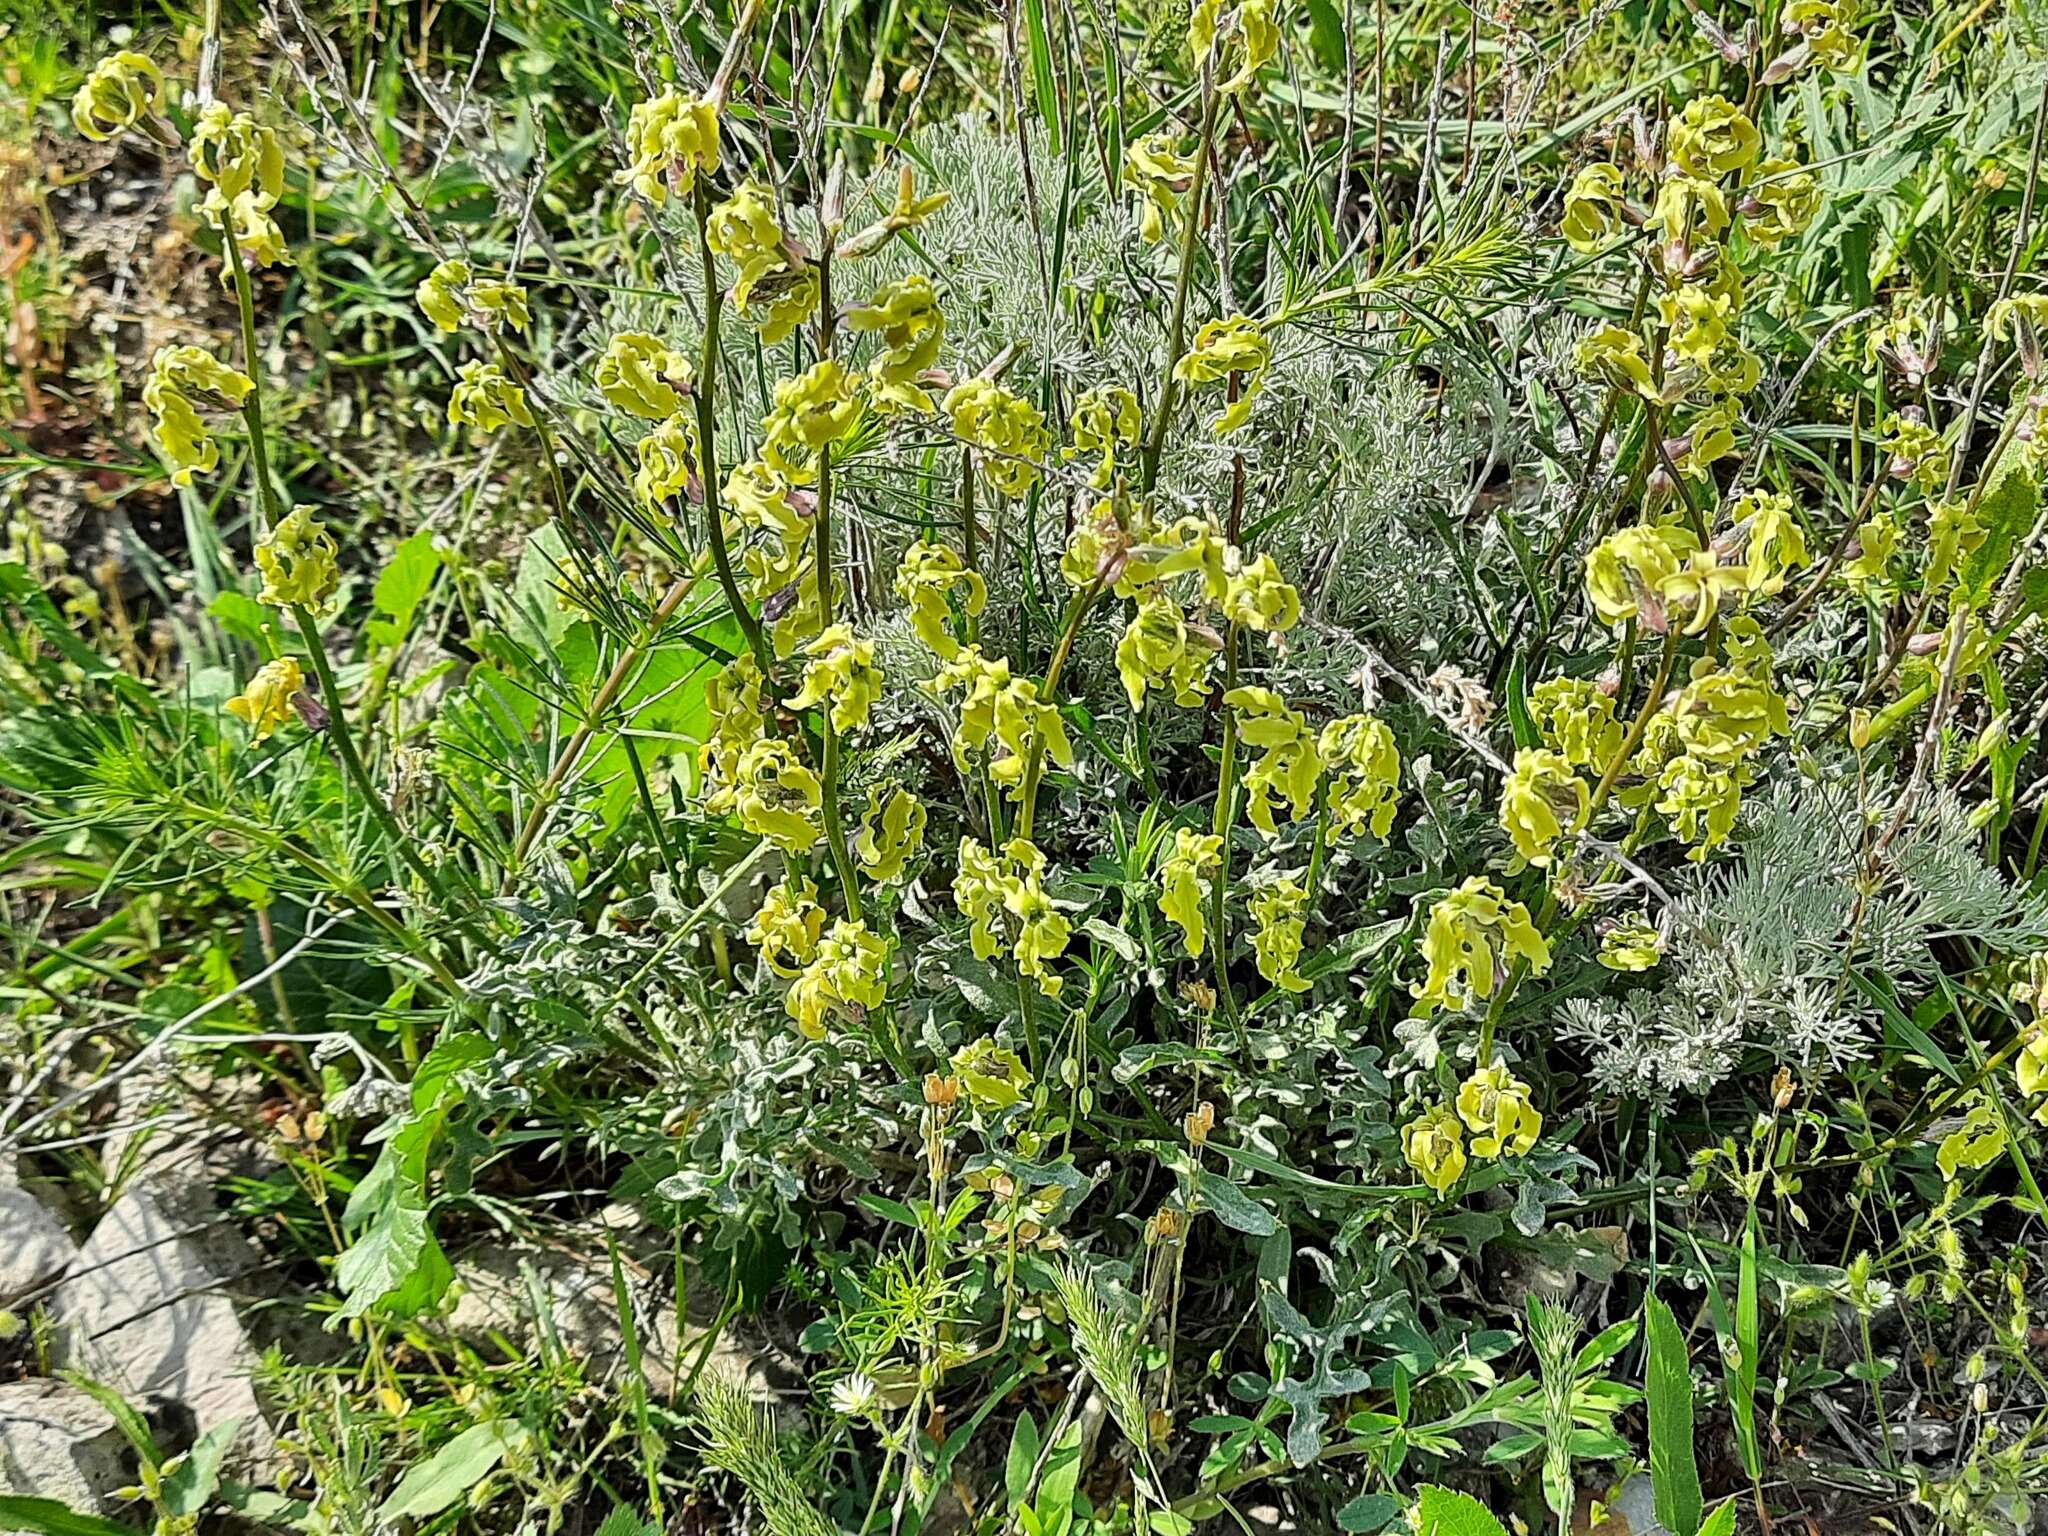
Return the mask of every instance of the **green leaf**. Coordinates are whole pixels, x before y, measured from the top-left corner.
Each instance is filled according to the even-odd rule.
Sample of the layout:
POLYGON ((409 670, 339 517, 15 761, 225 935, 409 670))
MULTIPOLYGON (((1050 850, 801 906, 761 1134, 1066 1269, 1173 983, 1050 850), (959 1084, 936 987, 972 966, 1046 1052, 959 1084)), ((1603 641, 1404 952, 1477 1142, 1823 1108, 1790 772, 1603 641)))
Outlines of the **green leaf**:
POLYGON ((614 1508, 598 1528, 596 1536, 661 1536, 661 1526, 650 1520, 644 1520, 634 1511, 624 1506, 614 1508))
POLYGON ((135 1528, 95 1515, 77 1513, 59 1500, 15 1495, 0 1495, 0 1530, 37 1533, 41 1536, 136 1536, 135 1528))
POLYGON ((529 1439, 529 1431, 516 1421, 500 1420, 470 1427, 441 1447, 433 1456, 411 1468, 377 1511, 379 1520, 390 1521, 408 1517, 418 1519, 428 1518, 453 1506, 497 1467, 507 1453, 529 1439))
POLYGON ((2007 458, 1997 480, 1985 490, 1979 502, 1978 517, 1986 532, 1982 543, 1965 558, 1957 578, 1957 602, 1974 608, 1986 603, 2005 575, 2017 546, 2033 526, 2039 499, 2038 488, 2018 454, 2007 458))
POLYGON ((373 604, 379 616, 368 624, 368 635, 373 642, 386 646, 396 645, 409 634, 415 614, 431 588, 444 557, 436 547, 431 532, 423 528, 399 545, 375 584, 372 595, 373 604))
POLYGON ((1049 1533, 1063 1533, 1071 1527, 1073 1506, 1082 1471, 1081 1458, 1082 1427, 1078 1421, 1070 1424, 1055 1443, 1045 1465, 1035 1505, 1042 1529, 1049 1533))
POLYGON ((1416 1507, 1417 1536, 1506 1536, 1505 1527, 1478 1501, 1468 1494, 1425 1484, 1420 1490, 1416 1507))
POLYGON ((1013 1430, 1005 1465, 1005 1483, 1006 1509, 1014 1512, 1026 1502, 1040 1447, 1040 1436, 1034 1419, 1028 1410, 1020 1413, 1013 1430))
POLYGON ((1335 1517, 1339 1530, 1351 1533, 1374 1533, 1384 1528, 1399 1515, 1403 1507, 1402 1500, 1390 1494, 1362 1494, 1348 1502, 1338 1510, 1335 1517))
POLYGON ((164 1458, 143 1415, 116 1390, 78 1371, 63 1371, 61 1377, 92 1398, 109 1416, 143 1461, 151 1467, 161 1467, 164 1458))
POLYGON ((1671 1532, 1694 1530, 1699 1523, 1703 1502, 1694 1449, 1693 1392, 1687 1347, 1672 1310, 1662 1299, 1652 1295, 1645 1306, 1648 1350, 1647 1405, 1652 1486, 1657 1518, 1671 1532))
POLYGON ((1734 1536, 1736 1511, 1735 1500, 1731 1498, 1719 1505, 1699 1528, 1697 1536, 1734 1536))
POLYGON ((236 1418, 215 1425, 199 1437, 177 1468, 162 1480, 162 1503, 169 1513, 180 1516, 196 1516, 210 1503, 218 1487, 221 1463, 243 1421, 236 1418))
POLYGON ((1268 1236, 1280 1229, 1278 1221, 1265 1207, 1254 1200, 1240 1187, 1226 1177, 1203 1170, 1200 1177, 1199 1188, 1202 1201, 1224 1224, 1237 1231, 1256 1237, 1268 1236))

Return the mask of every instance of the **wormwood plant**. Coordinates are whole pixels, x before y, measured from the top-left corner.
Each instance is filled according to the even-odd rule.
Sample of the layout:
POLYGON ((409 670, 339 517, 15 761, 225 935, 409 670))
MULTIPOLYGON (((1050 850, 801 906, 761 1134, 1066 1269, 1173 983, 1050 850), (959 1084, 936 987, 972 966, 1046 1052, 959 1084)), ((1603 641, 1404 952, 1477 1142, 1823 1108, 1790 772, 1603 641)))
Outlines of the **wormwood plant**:
MULTIPOLYGON (((1462 52, 1463 139, 1442 111, 1453 30, 1413 89, 1429 115, 1408 151, 1386 112, 1388 22, 1255 0, 1196 0, 1185 17, 1005 13, 992 114, 932 121, 917 87, 847 99, 844 18, 746 0, 729 14, 618 11, 621 52, 577 170, 513 169, 460 99, 416 76, 422 107, 498 191, 499 222, 465 223, 363 108, 339 51, 292 6, 270 17, 298 118, 233 105, 205 64, 190 94, 144 51, 109 52, 77 89, 75 128, 183 171, 233 321, 222 344, 164 343, 140 389, 152 446, 203 544, 220 665, 154 686, 105 659, 17 564, 0 774, 51 848, 189 904, 196 926, 254 911, 267 964, 178 974, 237 1004, 237 1029, 297 1049, 280 1204, 354 1353, 354 1386, 314 1391, 292 1361, 281 1521, 324 1532, 455 1509, 480 1526, 667 1528, 710 1476, 774 1532, 1230 1530, 1284 1498, 1309 1530, 1586 1528, 1645 1458, 1658 1520, 1683 1536, 1838 1501, 1926 1529, 2021 1530, 2038 1483, 2048 1390, 2035 1357, 2048 1092, 2048 912, 2039 895, 2044 330, 2032 269, 2048 86, 2022 26, 1966 47, 1952 21, 1798 0, 1640 24, 1673 58, 1652 83, 1579 102, 1622 21, 1495 17, 1497 78, 1462 52), (417 439, 458 464, 464 520, 375 539, 343 478, 308 471, 277 424, 298 388, 265 347, 265 311, 323 183, 346 183, 396 228, 406 324, 447 374, 417 439), (558 1423, 594 1362, 477 1368, 446 1341, 458 1252, 494 1225, 547 1231, 539 1165, 570 1209, 592 1180, 654 1220, 675 1295, 718 1294, 658 1393, 610 1228, 628 1377, 578 1438, 558 1423), (718 1328, 786 1323, 805 1376, 772 1405, 712 1362, 718 1328), (1940 1458, 1900 1427, 1926 1396, 1953 1405, 1940 1458), (365 1467, 364 1436, 423 1459, 392 1488, 365 1467), (323 962, 316 1015, 300 1018, 279 977, 323 962), (1976 125, 1966 169, 1928 148, 1959 121, 1976 125), (1380 52, 1365 135, 1359 37, 1380 52)), ((66 1144, 91 1101, 42 1073, 0 1130, 66 1144)), ((195 999, 141 1048, 170 1055, 212 1004, 195 999)))

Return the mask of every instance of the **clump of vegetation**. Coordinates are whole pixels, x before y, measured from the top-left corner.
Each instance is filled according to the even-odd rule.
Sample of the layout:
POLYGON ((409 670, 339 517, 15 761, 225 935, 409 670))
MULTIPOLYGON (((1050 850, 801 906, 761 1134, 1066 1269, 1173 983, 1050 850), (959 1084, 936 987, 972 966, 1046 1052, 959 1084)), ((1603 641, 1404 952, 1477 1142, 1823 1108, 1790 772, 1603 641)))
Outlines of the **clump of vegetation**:
MULTIPOLYGON (((8 38, 18 187, 0 760, 15 1074, 0 1145, 95 1212, 137 1179, 133 1085, 168 1075, 262 1158, 212 1187, 325 1342, 271 1350, 261 1454, 220 1425, 151 1426, 100 1383, 147 1470, 124 1509, 169 1533, 223 1511, 291 1530, 954 1532, 1426 1531, 1844 1527, 2022 1533, 2044 1487, 2048 886, 2044 292, 2036 291, 2048 55, 2032 14, 1807 1, 1569 8, 1233 4, 959 9, 527 4, 312 17, 290 0, 252 24, 8 38)), ((15 1375, 82 1363, 48 1286, 5 1314, 15 1375)), ((10 1527, 103 1532, 127 1516, 0 1494, 10 1527)))

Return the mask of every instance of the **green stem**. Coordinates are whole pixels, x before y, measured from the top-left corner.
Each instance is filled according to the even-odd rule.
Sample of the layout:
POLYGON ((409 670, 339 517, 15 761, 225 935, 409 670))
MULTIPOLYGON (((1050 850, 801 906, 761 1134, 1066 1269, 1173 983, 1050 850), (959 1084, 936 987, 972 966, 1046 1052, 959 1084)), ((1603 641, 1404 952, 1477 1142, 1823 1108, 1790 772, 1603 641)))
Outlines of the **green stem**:
MULTIPOLYGON (((1235 709, 1224 704, 1219 786, 1212 827, 1221 842, 1219 867, 1211 885, 1212 962, 1219 1001, 1241 1044, 1246 1037, 1228 974, 1228 949, 1227 906, 1232 864, 1231 838, 1235 820, 1237 725, 1235 709)), ((1234 622, 1226 632, 1224 647, 1224 694, 1226 698, 1237 684, 1240 629, 1234 622)))
POLYGON ((761 623, 743 597, 736 580, 724 530, 715 444, 715 397, 717 377, 722 358, 720 343, 721 295, 708 233, 710 211, 709 196, 704 179, 699 177, 694 187, 694 204, 703 272, 705 314, 698 374, 692 392, 697 425, 699 476, 706 522, 707 537, 720 587, 764 676, 771 671, 772 659, 761 623))
POLYGON ((1148 492, 1154 488, 1177 393, 1175 370, 1184 346, 1187 302, 1191 284, 1210 159, 1209 146, 1215 127, 1221 95, 1208 80, 1205 69, 1205 97, 1203 118, 1196 151, 1196 164, 1185 209, 1179 264, 1168 329, 1165 366, 1157 412, 1142 458, 1140 488, 1148 492))
POLYGON ((251 475, 254 480, 266 530, 280 520, 285 513, 269 472, 266 436, 261 398, 262 392, 251 281, 229 222, 225 217, 219 223, 225 255, 238 308, 245 370, 253 385, 241 408, 249 433, 251 475))

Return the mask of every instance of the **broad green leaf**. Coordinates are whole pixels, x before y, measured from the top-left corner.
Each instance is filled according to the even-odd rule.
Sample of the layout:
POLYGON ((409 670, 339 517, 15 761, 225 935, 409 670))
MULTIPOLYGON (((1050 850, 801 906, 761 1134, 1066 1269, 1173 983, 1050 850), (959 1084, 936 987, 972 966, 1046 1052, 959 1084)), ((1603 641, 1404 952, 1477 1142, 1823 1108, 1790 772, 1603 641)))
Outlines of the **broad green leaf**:
POLYGON ((1394 1495, 1377 1493, 1360 1495, 1339 1508, 1335 1517, 1339 1529, 1345 1532, 1370 1534, 1384 1529, 1399 1515, 1403 1507, 1403 1501, 1394 1495))
POLYGON ((1226 1177, 1205 1171, 1201 1174, 1199 1187, 1203 1203, 1226 1225, 1237 1231, 1256 1237, 1266 1237, 1279 1229, 1279 1222, 1265 1207, 1250 1197, 1242 1188, 1226 1177))
POLYGON ((1658 1520, 1670 1531, 1689 1531, 1698 1527, 1703 1502, 1694 1449, 1693 1389, 1685 1340, 1669 1305, 1653 1295, 1646 1304, 1647 1356, 1647 1405, 1652 1488, 1658 1520))
POLYGON ((1468 1494, 1431 1485, 1424 1485, 1419 1491, 1415 1514, 1418 1536, 1506 1536, 1505 1527, 1482 1504, 1468 1494))
POLYGON ((35 1533, 39 1536, 137 1536, 134 1528, 110 1519, 74 1511, 59 1500, 16 1495, 0 1494, 0 1530, 35 1533))
POLYGON ((1014 1427, 1005 1463, 1005 1486, 1006 1508, 1014 1512, 1026 1502, 1040 1447, 1040 1439, 1035 1420, 1028 1410, 1020 1413, 1014 1427))
POLYGON ((409 634, 415 614, 428 593, 443 559, 429 530, 423 528, 399 545, 374 585, 372 597, 378 616, 368 624, 368 636, 379 645, 396 645, 409 634))
POLYGON ((529 1439, 529 1430, 515 1421, 499 1420, 465 1429, 426 1460, 412 1467, 377 1511, 379 1520, 391 1521, 403 1518, 425 1519, 452 1507, 497 1467, 506 1454, 529 1439))
POLYGON ((162 1481, 162 1502, 171 1515, 196 1516, 211 1502, 218 1487, 221 1463, 240 1427, 241 1419, 234 1418, 213 1426, 200 1436, 178 1466, 162 1481))
POLYGON ((1736 1511, 1735 1500, 1731 1498, 1719 1505, 1699 1528, 1697 1536, 1734 1536, 1736 1511))

